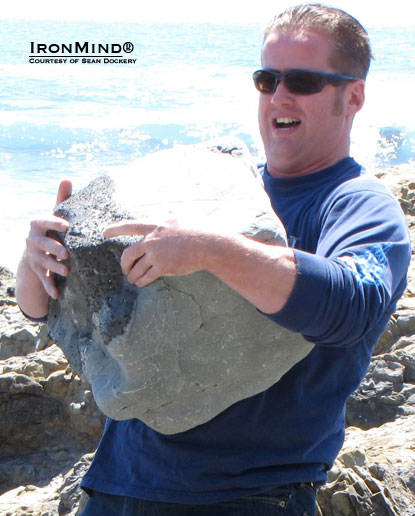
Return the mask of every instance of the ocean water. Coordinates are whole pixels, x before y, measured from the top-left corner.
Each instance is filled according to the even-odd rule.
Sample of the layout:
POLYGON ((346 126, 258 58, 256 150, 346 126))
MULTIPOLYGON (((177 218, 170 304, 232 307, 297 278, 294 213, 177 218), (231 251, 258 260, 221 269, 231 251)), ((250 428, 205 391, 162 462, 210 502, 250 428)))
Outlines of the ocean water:
MULTIPOLYGON (((263 161, 263 152, 257 126, 257 93, 252 84, 251 73, 258 68, 262 36, 260 27, 247 25, 102 23, 2 20, 0 40, 0 236, 0 264, 15 271, 29 227, 28 221, 52 210, 59 180, 70 177, 76 191, 98 176, 153 152, 180 144, 189 144, 229 135, 242 138, 259 161, 263 161), (133 43, 135 50, 123 56, 136 61, 129 64, 87 63, 29 63, 38 45, 69 44, 77 41, 101 44, 133 43)), ((367 103, 356 119, 352 135, 352 155, 366 167, 388 167, 413 160, 415 152, 415 112, 413 98, 415 87, 415 30, 408 28, 369 28, 375 57, 367 84, 367 103)), ((37 59, 44 56, 39 52, 35 52, 37 59)))

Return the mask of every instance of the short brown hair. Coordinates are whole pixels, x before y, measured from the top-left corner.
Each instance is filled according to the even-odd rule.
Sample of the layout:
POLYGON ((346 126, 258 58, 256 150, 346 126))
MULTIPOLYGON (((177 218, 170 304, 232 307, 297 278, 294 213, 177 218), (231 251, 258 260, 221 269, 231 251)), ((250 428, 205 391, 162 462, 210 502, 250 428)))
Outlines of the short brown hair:
POLYGON ((372 57, 372 53, 368 34, 361 24, 354 18, 343 10, 318 3, 309 3, 291 7, 274 17, 264 31, 264 41, 269 34, 274 31, 284 33, 303 31, 312 31, 329 36, 334 43, 331 64, 337 73, 343 74, 365 79, 367 75, 372 57))

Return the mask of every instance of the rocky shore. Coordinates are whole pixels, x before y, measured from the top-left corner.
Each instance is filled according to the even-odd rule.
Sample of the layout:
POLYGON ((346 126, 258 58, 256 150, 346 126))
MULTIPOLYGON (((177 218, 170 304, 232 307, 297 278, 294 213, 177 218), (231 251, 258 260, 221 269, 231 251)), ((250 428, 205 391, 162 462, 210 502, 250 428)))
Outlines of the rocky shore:
MULTIPOLYGON (((79 481, 89 465, 103 428, 104 418, 96 406, 88 384, 71 370, 62 352, 49 338, 45 326, 27 321, 20 312, 14 296, 14 277, 10 271, 0 268, 0 516, 37 516, 76 515, 80 513, 84 498, 79 489, 79 481)), ((409 273, 409 285, 387 329, 377 344, 369 370, 361 385, 348 402, 346 442, 330 474, 328 484, 321 489, 318 501, 322 516, 413 516, 415 512, 415 275, 413 264, 409 273)), ((412 237, 415 243, 415 167, 408 164, 386 170, 380 177, 396 195, 407 217, 412 237)))

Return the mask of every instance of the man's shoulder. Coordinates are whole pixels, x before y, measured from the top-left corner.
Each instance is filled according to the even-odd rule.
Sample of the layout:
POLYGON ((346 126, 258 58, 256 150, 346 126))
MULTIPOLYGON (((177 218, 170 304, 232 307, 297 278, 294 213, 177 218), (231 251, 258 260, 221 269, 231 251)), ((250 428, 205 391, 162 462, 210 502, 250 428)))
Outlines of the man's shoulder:
POLYGON ((376 176, 374 172, 361 169, 361 173, 355 177, 349 178, 337 184, 325 198, 322 203, 321 208, 323 213, 329 213, 338 215, 341 212, 348 213, 352 215, 367 216, 370 214, 377 217, 382 216, 386 219, 391 218, 398 220, 405 224, 404 219, 404 215, 398 200, 391 190, 376 176))
POLYGON ((380 195, 389 197, 394 199, 394 195, 376 175, 376 171, 369 170, 362 168, 360 175, 348 179, 337 185, 333 192, 335 196, 353 195, 353 194, 357 195, 368 196, 368 197, 380 195))

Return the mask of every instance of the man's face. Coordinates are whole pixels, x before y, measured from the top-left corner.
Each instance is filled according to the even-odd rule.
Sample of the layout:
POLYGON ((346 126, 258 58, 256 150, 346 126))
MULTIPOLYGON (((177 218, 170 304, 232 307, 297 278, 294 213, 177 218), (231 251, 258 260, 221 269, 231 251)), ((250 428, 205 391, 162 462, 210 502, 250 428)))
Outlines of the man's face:
MULTIPOLYGON (((364 81, 355 81, 339 87, 327 84, 321 92, 305 95, 294 94, 288 91, 283 81, 279 83, 275 92, 268 94, 261 93, 259 101, 259 126, 265 149, 268 171, 272 175, 278 177, 289 177, 308 174, 327 167, 349 155, 350 131, 354 114, 362 107, 364 98, 364 81), (285 123, 291 120, 295 123, 285 123)), ((303 69, 324 72, 336 72, 330 64, 332 44, 329 38, 321 34, 310 32, 297 32, 285 34, 271 32, 266 39, 262 51, 262 67, 283 71, 294 69, 303 69)))

